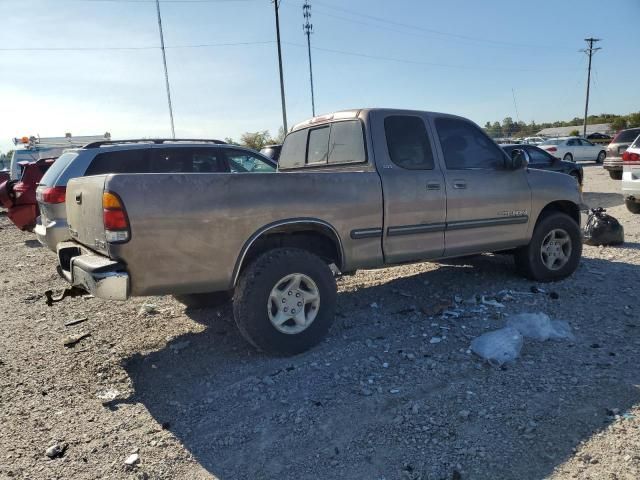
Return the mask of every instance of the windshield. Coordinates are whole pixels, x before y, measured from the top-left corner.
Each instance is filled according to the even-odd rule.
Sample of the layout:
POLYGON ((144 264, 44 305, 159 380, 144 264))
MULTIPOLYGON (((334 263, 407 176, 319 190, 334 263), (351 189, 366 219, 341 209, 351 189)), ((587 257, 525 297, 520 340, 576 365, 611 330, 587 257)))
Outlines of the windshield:
POLYGON ((61 155, 51 166, 47 171, 39 183, 41 185, 54 186, 55 182, 62 172, 79 154, 75 152, 68 152, 61 155))
POLYGON ((562 143, 563 141, 564 140, 555 139, 553 140, 547 140, 541 143, 541 145, 558 145, 562 143))

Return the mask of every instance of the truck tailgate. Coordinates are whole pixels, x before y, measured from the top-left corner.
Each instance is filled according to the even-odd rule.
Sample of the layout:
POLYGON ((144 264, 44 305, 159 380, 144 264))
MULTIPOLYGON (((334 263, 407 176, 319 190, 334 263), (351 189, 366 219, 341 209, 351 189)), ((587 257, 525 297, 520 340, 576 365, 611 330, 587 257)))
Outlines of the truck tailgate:
POLYGON ((67 219, 71 237, 78 242, 97 252, 107 255, 108 253, 103 220, 102 198, 106 176, 91 176, 77 178, 70 180, 67 187, 66 198, 67 219))

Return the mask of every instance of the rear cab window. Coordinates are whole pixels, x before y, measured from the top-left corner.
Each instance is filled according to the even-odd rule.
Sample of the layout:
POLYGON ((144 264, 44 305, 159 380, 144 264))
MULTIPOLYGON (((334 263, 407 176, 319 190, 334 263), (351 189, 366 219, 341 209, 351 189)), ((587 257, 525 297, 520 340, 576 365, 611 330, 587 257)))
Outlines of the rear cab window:
POLYGON ((364 142, 364 132, 360 120, 347 120, 345 121, 338 121, 316 127, 305 128, 289 134, 286 138, 279 157, 279 168, 282 170, 305 167, 315 167, 329 165, 344 165, 362 163, 366 162, 366 152, 364 142))

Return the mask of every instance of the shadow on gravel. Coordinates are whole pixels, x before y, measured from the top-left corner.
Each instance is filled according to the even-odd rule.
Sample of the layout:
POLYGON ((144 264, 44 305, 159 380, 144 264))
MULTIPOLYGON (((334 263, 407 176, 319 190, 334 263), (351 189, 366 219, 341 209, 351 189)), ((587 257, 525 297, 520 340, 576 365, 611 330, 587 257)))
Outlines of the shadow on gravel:
POLYGON ((42 246, 38 240, 29 239, 24 241, 24 245, 29 248, 41 248, 42 246))
POLYGON ((610 193, 588 192, 584 192, 583 195, 584 202, 591 208, 603 207, 604 208, 610 208, 625 204, 621 193, 610 193))
MULTIPOLYGON (((573 301, 583 309, 583 321, 574 321, 578 337, 576 344, 527 342, 517 363, 497 370, 464 353, 470 338, 484 331, 466 319, 470 335, 450 333, 448 341, 433 346, 419 333, 426 319, 407 308, 413 304, 433 305, 469 284, 479 293, 506 288, 524 291, 532 284, 515 276, 510 257, 480 255, 431 271, 340 294, 336 323, 328 340, 309 352, 293 358, 273 358, 256 352, 245 343, 234 326, 229 308, 187 311, 188 316, 207 327, 203 332, 184 335, 170 341, 162 350, 129 358, 124 364, 136 392, 128 399, 112 403, 142 403, 162 427, 171 431, 203 467, 220 479, 385 478, 422 479, 481 478, 535 479, 545 477, 572 456, 575 448, 614 421, 612 416, 640 403, 639 348, 633 342, 640 330, 640 319, 615 313, 601 318, 589 308, 590 296, 602 281, 602 271, 635 284, 640 280, 639 266, 585 258, 577 274, 581 279, 573 301), (379 306, 375 315, 370 304, 375 300, 379 306)), ((568 288, 574 288, 571 279, 561 283, 568 288)))

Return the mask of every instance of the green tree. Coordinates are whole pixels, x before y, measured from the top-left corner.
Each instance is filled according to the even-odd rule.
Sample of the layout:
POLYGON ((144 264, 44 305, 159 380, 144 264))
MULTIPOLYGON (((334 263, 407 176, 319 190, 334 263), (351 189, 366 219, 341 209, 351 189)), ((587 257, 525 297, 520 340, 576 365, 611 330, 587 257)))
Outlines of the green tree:
POLYGON ((628 127, 632 128, 633 127, 640 127, 640 112, 634 112, 636 113, 632 113, 627 116, 628 123, 628 127))
POLYGON ((611 123, 611 127, 614 131, 618 131, 619 130, 624 129, 627 127, 627 123, 625 118, 623 117, 616 117, 611 123))
POLYGON ((569 136, 579 136, 580 134, 580 133, 578 129, 574 129, 569 132, 569 136))

